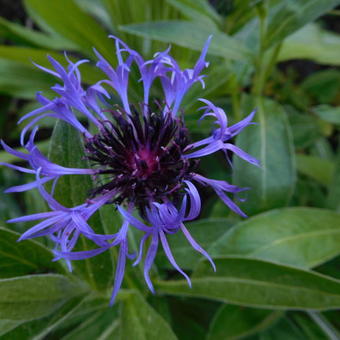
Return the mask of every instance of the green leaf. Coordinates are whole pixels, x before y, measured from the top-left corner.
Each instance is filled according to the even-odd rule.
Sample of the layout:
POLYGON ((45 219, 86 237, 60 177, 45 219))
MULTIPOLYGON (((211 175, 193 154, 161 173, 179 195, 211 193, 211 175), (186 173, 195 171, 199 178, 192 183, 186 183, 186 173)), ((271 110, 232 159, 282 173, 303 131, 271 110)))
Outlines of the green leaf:
POLYGON ((38 320, 33 320, 19 324, 17 327, 6 334, 6 339, 38 340, 45 339, 47 335, 59 328, 62 328, 68 318, 79 308, 84 305, 84 302, 87 298, 83 295, 72 298, 66 302, 58 309, 51 314, 42 318, 36 319, 38 320))
POLYGON ((331 276, 332 277, 340 280, 340 273, 338 269, 338 265, 340 257, 337 257, 317 267, 316 269, 318 272, 327 276, 331 276))
MULTIPOLYGON (((57 121, 51 138, 49 154, 49 159, 62 166, 78 168, 89 168, 88 162, 84 159, 85 153, 82 139, 80 133, 74 128, 68 124, 62 121, 57 121)), ((99 255, 80 261, 73 261, 74 271, 83 277, 96 289, 106 288, 111 284, 113 276, 113 266, 109 250, 99 255)), ((60 178, 56 187, 55 194, 55 198, 66 207, 73 207, 84 203, 88 197, 93 186, 90 176, 84 175, 68 175, 60 178)), ((91 218, 89 223, 96 233, 101 234, 105 234, 102 222, 98 213, 91 218)), ((94 243, 81 236, 75 251, 89 250, 95 248, 94 243)))
POLYGON ((89 317, 84 320, 80 325, 67 334, 63 336, 62 340, 82 340, 86 338, 91 339, 103 340, 110 339, 119 339, 119 321, 114 319, 116 313, 114 313, 110 310, 106 310, 105 312, 101 311, 95 313, 89 317))
POLYGON ((147 297, 147 301, 155 310, 158 313, 163 317, 166 322, 174 324, 173 319, 173 314, 171 314, 171 309, 169 301, 160 295, 155 294, 153 295, 148 295, 147 297))
POLYGON ((212 26, 212 28, 216 26, 215 22, 220 24, 221 19, 217 13, 214 9, 209 3, 208 1, 204 0, 167 0, 167 2, 179 10, 185 16, 189 19, 212 26))
POLYGON ((31 240, 26 240, 19 243, 17 241, 20 236, 20 234, 4 228, 0 228, 0 261, 1 265, 0 278, 5 278, 38 273, 61 272, 61 273, 66 272, 59 262, 51 262, 54 256, 48 249, 38 242, 31 240))
POLYGON ((210 47, 208 52, 213 55, 224 57, 225 59, 244 60, 248 60, 251 55, 251 51, 247 50, 240 42, 235 40, 231 37, 221 32, 192 21, 170 20, 172 21, 157 21, 138 24, 125 25, 120 27, 122 31, 143 37, 157 40, 168 43, 172 43, 195 50, 201 51, 206 40, 212 34, 213 36, 210 47))
POLYGON ((278 60, 280 61, 284 61, 292 59, 308 59, 321 64, 332 65, 340 65, 339 55, 340 51, 340 37, 339 35, 323 29, 315 24, 309 24, 286 39, 284 41, 279 53, 278 60))
POLYGON ((167 297, 165 300, 163 295, 162 299, 169 303, 170 310, 172 311, 171 316, 171 324, 175 333, 179 339, 189 339, 206 340, 206 337, 212 317, 216 312, 221 304, 217 302, 199 299, 176 297, 167 297))
POLYGON ((340 4, 340 0, 325 0, 321 1, 317 0, 288 0, 279 2, 277 6, 275 6, 275 13, 269 17, 267 35, 266 40, 266 44, 268 47, 282 40, 308 23, 313 21, 339 4, 340 4))
POLYGON ((82 294, 85 290, 84 287, 76 284, 64 276, 52 274, 47 274, 43 275, 34 275, 0 280, 0 319, 15 320, 31 320, 39 318, 49 314, 55 310, 72 297, 82 294))
POLYGON ((144 299, 137 291, 130 291, 124 299, 121 312, 121 339, 133 339, 148 340, 159 339, 166 340, 170 339, 174 340, 177 339, 170 327, 166 322, 144 299))
POLYGON ((110 20, 110 16, 104 5, 102 0, 75 0, 76 4, 87 13, 96 18, 96 20, 100 22, 111 31, 112 31, 112 26, 110 20))
MULTIPOLYGON (((255 21, 257 18, 257 10, 258 4, 264 0, 234 0, 232 4, 227 2, 220 2, 219 5, 224 13, 228 12, 227 15, 227 20, 225 20, 225 24, 228 31, 236 34, 240 32, 245 28, 247 29, 249 26, 253 26, 255 21)), ((274 3, 278 0, 270 1, 270 4, 274 2, 274 3)), ((255 33, 259 32, 256 29, 254 32, 255 33)))
POLYGON ((340 281, 313 272, 261 260, 231 256, 227 257, 214 258, 217 269, 216 273, 213 272, 209 262, 203 261, 192 278, 192 288, 190 288, 185 280, 159 282, 157 285, 161 292, 173 295, 180 295, 192 297, 198 297, 251 307, 257 307, 271 309, 307 309, 318 310, 335 309, 340 307, 340 281))
MULTIPOLYGON (((48 334, 48 338, 59 339, 69 333, 67 332, 72 332, 86 324, 88 319, 92 318, 96 314, 103 315, 103 311, 107 311, 111 314, 111 319, 116 316, 117 313, 114 307, 112 308, 108 308, 108 298, 99 298, 92 294, 88 294, 84 297, 83 295, 72 298, 65 303, 58 309, 48 316, 27 322, 17 321, 17 325, 15 329, 6 331, 6 340, 14 339, 31 340, 46 339, 48 334)), ((96 328, 103 328, 100 317, 97 321, 98 326, 92 325, 96 328)), ((85 335, 80 330, 78 334, 85 335)), ((88 327, 87 331, 91 330, 92 327, 88 327)), ((103 331, 103 329, 99 329, 99 331, 103 331)))
MULTIPOLYGON (((278 103, 264 98, 258 105, 258 112, 256 113, 255 120, 258 124, 250 127, 240 133, 236 140, 236 145, 256 158, 260 161, 261 166, 257 167, 244 161, 238 157, 234 157, 233 176, 233 183, 239 186, 251 188, 246 195, 247 201, 240 207, 248 214, 254 214, 266 210, 287 205, 292 195, 294 189, 296 176, 295 171, 295 164, 293 143, 290 128, 287 122, 285 110, 278 103)), ((255 109, 255 104, 250 98, 246 98, 244 111, 248 113, 255 109)))
MULTIPOLYGON (((202 220, 190 223, 186 223, 186 226, 195 240, 205 249, 207 249, 223 235, 228 231, 233 223, 232 220, 224 218, 213 218, 209 219, 202 219, 202 220)), ((168 240, 172 252, 178 264, 183 268, 192 269, 202 257, 202 256, 193 249, 183 234, 181 232, 168 236, 168 240)), ((161 252, 157 257, 157 263, 163 268, 172 268, 165 254, 161 252)))
MULTIPOLYGON (((29 190, 24 192, 23 195, 24 196, 25 212, 28 216, 28 214, 33 214, 42 212, 47 211, 48 207, 48 205, 37 189, 32 189, 34 190, 29 190)), ((32 176, 25 176, 25 182, 33 181, 32 180, 32 176)), ((36 224, 35 220, 27 223, 27 227, 29 227, 34 225, 36 224)))
POLYGON ((330 184, 334 173, 334 163, 325 159, 315 156, 301 154, 297 154, 296 157, 297 170, 301 173, 313 179, 326 186, 330 184))
MULTIPOLYGON (((326 335, 320 328, 306 313, 298 312, 291 312, 286 316, 290 317, 288 318, 293 321, 295 325, 296 325, 300 328, 299 329, 303 331, 305 338, 316 340, 329 340, 329 339, 326 335)), ((311 313, 320 314, 317 312, 313 312, 311 313)))
POLYGON ((340 335, 339 331, 328 321, 326 317, 325 317, 320 313, 309 311, 308 314, 310 317, 319 327, 324 333, 327 337, 329 339, 335 340, 339 339, 340 335))
POLYGON ((308 338, 309 339, 297 325, 286 317, 281 319, 278 323, 264 332, 260 333, 258 338, 262 340, 262 339, 271 340, 304 340, 308 338))
MULTIPOLYGON (((0 93, 6 94, 21 98, 29 99, 33 99, 38 91, 43 91, 45 95, 54 94, 49 88, 57 82, 56 78, 34 66, 33 62, 45 67, 52 68, 46 56, 50 55, 66 67, 67 62, 65 58, 61 55, 52 51, 39 49, 13 46, 6 46, 0 45, 0 93)), ((84 82, 92 84, 103 78, 100 71, 89 64, 80 65, 82 76, 84 82)), ((76 60, 71 57, 70 60, 76 60)))
POLYGON ((35 97, 37 91, 39 91, 42 89, 48 89, 53 83, 51 76, 37 69, 33 69, 33 67, 25 65, 21 63, 10 60, 5 60, 0 57, 0 93, 7 94, 16 97, 28 99, 31 99, 35 97))
POLYGON ((293 265, 308 268, 318 265, 336 256, 340 253, 340 214, 325 209, 309 208, 298 207, 300 208, 287 208, 270 211, 250 218, 238 224, 229 232, 222 237, 209 249, 209 253, 214 256, 227 255, 242 255, 276 261, 280 263, 293 265))
POLYGON ((115 307, 109 309, 109 296, 99 295, 95 292, 92 293, 87 295, 85 301, 66 319, 61 328, 69 329, 75 327, 75 325, 82 324, 84 320, 93 316, 97 312, 103 311, 108 309, 112 311, 112 313, 116 313, 115 307))
POLYGON ((217 312, 212 320, 209 332, 206 340, 217 340, 236 339, 252 335, 266 328, 278 319, 283 314, 280 312, 261 309, 254 309, 231 305, 222 305, 217 312))
MULTIPOLYGON (((323 133, 322 128, 320 124, 320 120, 313 115, 306 114, 302 114, 298 111, 294 109, 291 106, 285 107, 288 114, 288 118, 291 129, 293 136, 294 145, 296 149, 301 149, 315 145, 320 138, 322 138, 323 133)), ((289 90, 293 92, 293 89, 289 90)))
POLYGON ((62 310, 58 311, 58 313, 45 322, 45 326, 41 327, 40 331, 36 333, 32 340, 39 340, 46 339, 46 335, 49 335, 53 338, 61 338, 61 336, 67 338, 73 333, 73 339, 83 339, 87 337, 93 339, 99 339, 99 335, 103 334, 103 328, 110 326, 116 319, 118 314, 116 308, 108 308, 108 302, 106 299, 103 307, 88 313, 89 304, 95 301, 92 296, 88 296, 71 304, 62 310), (74 319, 80 314, 83 316, 77 320, 74 319), (89 322, 89 320, 93 320, 96 315, 95 322, 89 322), (66 330, 70 332, 65 337, 66 330), (81 312, 87 312, 87 314, 81 312))
POLYGON ((335 69, 327 69, 315 72, 314 72, 305 79, 301 84, 301 88, 318 103, 323 104, 329 104, 336 100, 338 94, 340 90, 340 71, 335 69))
MULTIPOLYGON (((316 107, 314 107, 313 111, 322 119, 330 123, 340 125, 340 106, 338 107, 334 107, 327 105, 320 105, 316 107)), ((340 53, 340 48, 339 51, 340 53)))
POLYGON ((54 313, 52 317, 45 323, 43 325, 34 335, 33 340, 41 340, 46 339, 46 336, 63 325, 64 322, 71 316, 80 308, 82 307, 87 298, 82 296, 75 298, 65 305, 56 313, 54 313))
POLYGON ((112 41, 107 38, 107 34, 105 31, 96 21, 77 6, 73 0, 51 0, 47 2, 36 0, 25 0, 24 3, 29 14, 37 23, 41 27, 49 32, 57 34, 68 40, 78 46, 78 49, 88 55, 92 55, 92 48, 95 47, 107 58, 112 61, 113 54, 112 41))
MULTIPOLYGON (((53 68, 47 58, 48 54, 51 56, 63 65, 64 67, 68 65, 68 63, 64 56, 60 54, 53 51, 41 49, 23 47, 13 46, 8 46, 0 45, 0 60, 3 59, 9 62, 15 62, 22 63, 22 67, 29 66, 33 74, 38 73, 48 79, 50 79, 48 86, 42 87, 38 90, 45 90, 58 81, 59 79, 56 78, 47 74, 41 70, 34 66, 33 62, 45 67, 54 69, 53 68)), ((83 82, 91 84, 103 79, 103 75, 101 71, 97 68, 88 63, 85 63, 78 68, 81 72, 83 82)), ((79 58, 70 57, 70 60, 74 62, 79 60, 79 58)))
MULTIPOLYGON (((0 170, 0 224, 6 225, 6 221, 13 218, 17 217, 23 214, 22 210, 18 203, 17 199, 11 195, 4 193, 5 189, 15 185, 22 184, 19 180, 20 176, 19 174, 14 172, 10 169, 3 167, 0 170)), ((18 223, 16 226, 18 227, 21 226, 22 228, 22 224, 18 223)), ((1 158, 1 152, 0 155, 0 162, 2 161, 1 158)))
POLYGON ((8 320, 2 319, 4 320, 0 320, 0 336, 2 336, 7 333, 14 329, 23 323, 23 321, 9 320, 8 320))
POLYGON ((327 207, 340 211, 340 199, 339 201, 340 193, 340 144, 338 144, 338 148, 335 161, 335 165, 334 174, 332 179, 330 182, 329 190, 326 205, 327 203, 327 207))
MULTIPOLYGON (((119 32, 119 36, 124 42, 128 43, 130 47, 141 53, 146 57, 150 57, 157 51, 164 49, 164 44, 157 42, 153 42, 148 39, 141 39, 140 37, 122 32, 118 29, 122 25, 145 22, 148 21, 178 19, 179 15, 178 11, 174 10, 167 2, 166 0, 162 1, 149 0, 143 1, 127 0, 123 2, 119 0, 101 0, 107 13, 110 15, 110 21, 113 32, 119 32)), ((176 50, 178 53, 178 48, 174 47, 171 52, 177 55, 176 50)), ((185 51, 186 56, 188 57, 187 51, 185 51)))
MULTIPOLYGON (((85 154, 83 142, 81 135, 75 128, 61 120, 58 120, 55 125, 50 141, 49 152, 49 159, 63 166, 83 168, 88 168, 89 166, 88 162, 84 158, 85 154)), ((89 176, 79 175, 73 175, 69 176, 63 176, 58 182, 56 189, 56 198, 60 200, 65 206, 72 207, 84 203, 84 201, 88 196, 89 191, 91 188, 91 180, 89 176)))
POLYGON ((55 35, 51 36, 38 31, 33 30, 15 23, 10 22, 3 18, 0 18, 0 30, 3 36, 5 36, 9 39, 31 45, 39 47, 54 49, 60 50, 60 49, 64 50, 75 49, 76 45, 73 44, 68 41, 61 38, 55 35))
POLYGON ((323 159, 329 160, 333 161, 335 157, 333 149, 331 142, 331 140, 326 138, 324 135, 323 137, 318 139, 315 144, 311 150, 312 153, 323 159))
POLYGON ((74 328, 68 333, 63 335, 62 340, 73 340, 94 339, 98 340, 111 339, 119 339, 119 321, 117 318, 117 312, 116 308, 106 308, 94 313, 88 317, 85 318, 80 324, 80 325, 74 328))

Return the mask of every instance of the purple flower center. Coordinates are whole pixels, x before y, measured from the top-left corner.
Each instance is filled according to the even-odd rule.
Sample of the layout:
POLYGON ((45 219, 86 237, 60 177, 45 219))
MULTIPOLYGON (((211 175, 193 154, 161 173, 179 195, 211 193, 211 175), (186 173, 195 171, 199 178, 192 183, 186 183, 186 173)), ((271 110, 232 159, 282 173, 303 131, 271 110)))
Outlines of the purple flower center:
POLYGON ((89 138, 85 138, 85 145, 87 157, 98 170, 99 178, 99 185, 93 192, 94 196, 114 189, 118 190, 118 198, 114 201, 120 203, 125 200, 138 206, 142 211, 151 202, 163 202, 170 197, 177 199, 184 180, 191 178, 191 174, 197 166, 197 161, 183 157, 185 148, 189 145, 188 131, 185 127, 182 118, 174 117, 170 112, 162 113, 147 113, 142 115, 136 111, 131 115, 126 115, 117 110, 112 112, 113 121, 102 121, 99 133, 89 138))
POLYGON ((133 176, 138 177, 146 181, 156 170, 160 170, 160 160, 158 154, 153 151, 143 147, 142 147, 135 153, 131 152, 127 161, 128 166, 131 170, 133 176))

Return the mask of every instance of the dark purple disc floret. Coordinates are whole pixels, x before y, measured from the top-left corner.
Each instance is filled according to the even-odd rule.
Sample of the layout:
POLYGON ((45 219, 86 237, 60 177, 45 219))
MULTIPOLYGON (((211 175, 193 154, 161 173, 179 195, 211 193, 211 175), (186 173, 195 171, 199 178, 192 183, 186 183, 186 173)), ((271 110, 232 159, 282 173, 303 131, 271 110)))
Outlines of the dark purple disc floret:
POLYGON ((204 105, 202 118, 212 117, 216 126, 210 136, 196 142, 191 143, 182 117, 178 114, 182 100, 188 90, 197 82, 204 86, 202 70, 209 65, 205 60, 211 37, 207 41, 194 67, 182 70, 169 53, 170 49, 155 54, 152 60, 147 60, 116 37, 112 37, 115 42, 118 65, 114 68, 95 50, 98 60, 96 65, 107 77, 85 89, 82 84, 79 66, 88 61, 82 60, 74 63, 65 56, 68 64, 66 69, 52 57, 48 57, 54 70, 37 65, 42 70, 56 77, 60 83, 51 88, 58 96, 50 100, 38 92, 37 97, 40 107, 22 117, 19 123, 31 119, 22 131, 20 141, 26 152, 14 150, 1 140, 4 150, 28 163, 28 168, 6 163, 0 164, 34 176, 33 182, 7 189, 7 192, 20 192, 36 188, 50 207, 50 211, 19 217, 8 222, 40 221, 21 236, 20 240, 43 236, 48 236, 54 243, 55 260, 64 259, 71 271, 71 260, 80 260, 97 255, 115 246, 119 247, 115 278, 111 302, 113 303, 123 281, 125 267, 127 259, 134 259, 134 265, 144 260, 144 278, 150 290, 154 291, 149 274, 160 244, 172 266, 191 284, 190 278, 177 264, 167 240, 171 235, 180 231, 195 250, 207 258, 215 271, 215 266, 209 255, 192 237, 183 222, 196 219, 201 212, 201 198, 196 185, 209 186, 231 210, 240 215, 247 217, 230 196, 245 190, 222 180, 206 178, 198 173, 198 163, 201 158, 219 151, 232 153, 248 162, 258 166, 257 160, 229 141, 252 123, 255 111, 236 124, 229 126, 227 116, 223 110, 206 99, 199 99, 204 105), (54 163, 42 154, 35 144, 35 137, 38 130, 37 122, 46 117, 52 117, 66 122, 83 135, 85 143, 84 157, 89 159, 91 167, 87 169, 67 168, 54 163), (54 189, 60 177, 66 175, 85 175, 95 179, 95 188, 84 203, 73 208, 65 207, 54 198, 54 189), (88 223, 89 218, 105 204, 112 204, 116 206, 123 220, 121 227, 114 235, 98 235, 88 223), (131 64, 137 65, 144 93, 139 110, 129 103, 128 86, 131 64), (137 254, 130 254, 128 232, 132 228, 140 230, 139 248, 137 254), (157 104, 155 109, 151 108, 154 99, 150 96, 152 85, 157 78, 163 90, 162 104, 157 104), (73 250, 80 237, 92 240, 95 249, 77 252, 73 250), (120 100, 119 106, 111 107, 108 103, 118 96, 120 100), (45 187, 46 182, 53 182, 49 192, 45 187), (112 95, 108 88, 112 89, 116 95, 112 95), (31 130, 28 140, 25 135, 31 130))
POLYGON ((183 191, 182 185, 183 181, 191 179, 192 173, 196 170, 198 161, 183 157, 185 150, 189 144, 188 131, 185 127, 182 118, 173 116, 170 111, 164 114, 153 112, 142 115, 135 109, 131 115, 123 114, 120 110, 111 111, 112 120, 101 121, 98 135, 85 138, 85 148, 87 157, 97 169, 101 184, 93 192, 94 196, 113 189, 118 190, 115 203, 120 204, 124 202, 133 203, 144 215, 146 206, 153 202, 161 203, 167 200, 178 201, 183 191))

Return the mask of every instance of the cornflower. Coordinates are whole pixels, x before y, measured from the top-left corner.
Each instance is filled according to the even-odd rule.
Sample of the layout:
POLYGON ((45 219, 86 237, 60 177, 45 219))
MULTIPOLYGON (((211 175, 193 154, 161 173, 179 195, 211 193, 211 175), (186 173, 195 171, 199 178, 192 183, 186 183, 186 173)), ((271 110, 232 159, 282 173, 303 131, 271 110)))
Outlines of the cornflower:
POLYGON ((21 236, 20 240, 48 235, 55 244, 55 259, 65 259, 71 271, 71 260, 79 260, 94 256, 117 246, 119 250, 111 303, 112 305, 122 284, 127 259, 134 259, 134 265, 140 263, 144 254, 144 276, 149 289, 154 292, 149 273, 160 245, 173 267, 191 284, 189 276, 179 267, 172 253, 167 239, 169 235, 182 232, 192 247, 209 260, 215 271, 215 265, 210 256, 193 238, 184 223, 197 218, 201 210, 201 199, 197 186, 210 186, 231 210, 240 215, 246 217, 230 196, 246 190, 221 180, 209 179, 198 173, 199 159, 222 150, 229 160, 227 152, 232 153, 248 162, 258 166, 257 160, 233 144, 230 140, 252 123, 255 112, 250 113, 245 119, 229 127, 226 113, 207 99, 201 99, 203 113, 202 118, 212 117, 216 126, 207 138, 191 143, 180 108, 183 98, 192 85, 198 82, 205 86, 202 70, 207 67, 206 56, 211 37, 207 40, 193 69, 181 69, 170 53, 170 48, 157 54, 150 60, 146 60, 117 37, 111 36, 115 42, 118 63, 115 68, 95 49, 98 60, 96 65, 107 77, 86 89, 82 85, 79 66, 89 60, 81 60, 74 63, 65 55, 68 64, 66 68, 53 58, 48 58, 54 70, 37 65, 42 70, 54 76, 61 82, 51 88, 58 96, 50 100, 39 92, 36 99, 42 106, 22 117, 19 123, 31 119, 22 131, 20 141, 26 152, 16 151, 2 141, 3 149, 29 163, 27 168, 6 163, 1 164, 34 176, 33 182, 10 188, 6 192, 19 192, 37 188, 52 211, 14 218, 9 223, 41 220, 21 236), (81 169, 64 167, 54 163, 41 153, 35 143, 38 122, 45 117, 51 117, 65 122, 81 133, 84 143, 84 156, 89 160, 90 168, 81 169), (68 175, 80 175, 103 179, 89 194, 89 198, 83 204, 67 209, 54 198, 54 189, 59 178, 68 175), (122 217, 123 222, 118 232, 112 235, 98 235, 88 223, 89 218, 105 204, 115 205, 122 217), (129 78, 134 63, 139 70, 144 94, 140 106, 130 105, 128 93, 129 78), (141 231, 138 254, 129 254, 128 231, 131 227, 141 231), (73 251, 79 237, 86 237, 96 245, 95 249, 84 251, 73 251), (160 83, 165 97, 154 106, 155 99, 150 98, 152 85, 157 79, 160 83), (115 94, 120 98, 120 105, 109 105, 115 94), (46 182, 53 182, 51 192, 45 189, 46 182), (30 134, 26 143, 26 134, 30 130, 30 134))

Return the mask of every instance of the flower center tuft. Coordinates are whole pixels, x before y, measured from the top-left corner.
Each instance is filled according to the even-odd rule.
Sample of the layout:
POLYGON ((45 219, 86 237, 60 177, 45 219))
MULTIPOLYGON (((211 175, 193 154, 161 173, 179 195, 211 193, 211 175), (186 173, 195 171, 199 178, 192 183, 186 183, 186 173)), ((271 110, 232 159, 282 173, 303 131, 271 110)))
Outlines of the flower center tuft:
POLYGON ((124 115, 118 110, 112 112, 113 121, 102 121, 99 133, 89 138, 85 138, 85 147, 87 157, 98 170, 98 180, 99 184, 92 194, 97 195, 113 189, 118 190, 118 197, 115 202, 120 203, 124 201, 135 203, 142 211, 151 202, 162 202, 170 198, 175 199, 181 191, 183 180, 192 178, 190 174, 197 168, 197 161, 183 158, 184 152, 189 143, 188 132, 181 118, 173 117, 171 113, 154 113, 143 115, 135 111, 132 115, 124 115))

